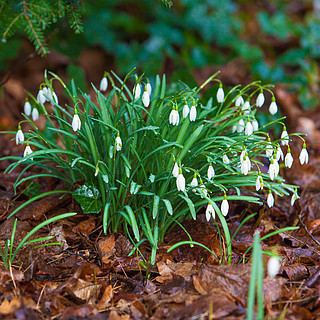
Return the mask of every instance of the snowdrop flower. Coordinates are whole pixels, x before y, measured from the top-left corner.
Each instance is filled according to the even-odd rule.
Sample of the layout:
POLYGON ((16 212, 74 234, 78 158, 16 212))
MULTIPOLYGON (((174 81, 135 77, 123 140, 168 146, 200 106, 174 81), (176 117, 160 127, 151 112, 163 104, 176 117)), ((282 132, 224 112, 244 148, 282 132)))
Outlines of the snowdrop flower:
POLYGON ((252 121, 253 131, 255 131, 253 132, 258 131, 259 127, 258 121, 255 119, 252 121))
POLYGON ((287 153, 285 157, 285 166, 289 168, 291 168, 292 164, 293 164, 293 160, 294 160, 291 154, 291 151, 289 146, 287 152, 287 153))
POLYGON ((150 174, 149 179, 149 180, 152 184, 155 180, 155 176, 156 177, 154 174, 150 174))
POLYGON ((281 161, 282 160, 284 159, 284 155, 282 150, 280 146, 278 145, 277 149, 276 150, 276 160, 279 161, 281 157, 281 161))
POLYGON ((182 169, 180 167, 179 169, 179 174, 177 178, 176 183, 178 191, 183 191, 181 192, 185 191, 185 179, 182 173, 182 169))
POLYGON ((72 127, 75 132, 78 130, 80 130, 81 126, 81 121, 77 113, 77 109, 75 107, 75 112, 72 122, 72 127))
POLYGON ((278 176, 280 167, 279 168, 279 164, 276 158, 276 154, 273 154, 274 167, 275 173, 275 177, 278 176))
POLYGON ((43 104, 46 102, 46 97, 43 95, 46 93, 46 89, 44 88, 42 89, 40 89, 37 95, 37 99, 36 99, 38 103, 42 105, 43 104))
POLYGON ((169 116, 169 124, 176 125, 180 124, 179 123, 179 118, 178 107, 173 106, 172 109, 172 110, 169 116))
POLYGON ((210 164, 207 171, 207 175, 209 180, 210 180, 215 176, 215 172, 213 167, 211 162, 210 164))
POLYGON ((261 89, 261 91, 257 97, 256 102, 257 107, 262 107, 264 103, 265 99, 264 95, 262 91, 261 89))
POLYGON ((147 83, 146 86, 149 97, 151 96, 151 94, 152 90, 151 85, 149 81, 149 79, 147 79, 147 83))
POLYGON ((102 79, 101 78, 100 85, 100 91, 106 91, 108 86, 108 81, 106 75, 106 73, 102 79))
POLYGON ((122 148, 122 141, 120 137, 119 133, 118 131, 117 136, 115 140, 115 143, 116 151, 120 151, 122 148))
POLYGON ((296 200, 300 198, 300 197, 297 193, 297 191, 295 191, 292 196, 291 201, 291 205, 293 206, 296 200))
POLYGON ((271 181, 272 179, 273 181, 276 176, 276 166, 274 162, 274 160, 272 157, 271 160, 268 171, 271 181))
POLYGON ((250 135, 253 133, 253 127, 249 119, 248 120, 245 127, 245 135, 249 136, 250 135))
POLYGON ((242 96, 240 96, 242 95, 238 96, 235 102, 235 106, 238 107, 243 105, 244 104, 244 100, 242 96))
POLYGON ((246 153, 245 157, 244 155, 244 160, 242 161, 240 170, 242 174, 247 175, 249 171, 251 168, 251 162, 249 158, 246 153))
POLYGON ((197 112, 196 110, 195 101, 193 100, 189 116, 190 117, 190 121, 195 121, 196 119, 197 112))
POLYGON ((134 97, 135 100, 139 99, 141 94, 141 88, 140 84, 136 83, 134 87, 133 93, 134 97))
POLYGON ((289 136, 286 129, 286 126, 284 126, 283 129, 283 131, 281 135, 281 144, 284 145, 288 145, 289 143, 289 136))
POLYGON ((272 278, 274 278, 278 273, 280 269, 280 260, 277 258, 273 256, 268 260, 267 268, 268 272, 268 275, 272 278))
POLYGON ((188 116, 189 112, 189 108, 186 102, 186 100, 183 108, 183 118, 186 118, 188 116))
POLYGON ((95 169, 94 177, 95 176, 96 177, 97 176, 99 172, 99 169, 98 164, 95 169))
POLYGON ((224 198, 221 205, 221 211, 224 216, 226 216, 227 215, 229 210, 229 206, 226 195, 224 195, 224 198))
POLYGON ((20 144, 18 143, 24 141, 24 135, 21 129, 20 123, 18 126, 18 130, 16 134, 16 145, 20 144))
POLYGON ((269 158, 271 158, 273 154, 273 146, 272 146, 270 138, 268 138, 268 143, 265 148, 266 148, 266 156, 269 158))
POLYGON ((32 117, 33 121, 34 121, 38 120, 39 116, 39 112, 37 108, 33 108, 32 113, 32 117))
POLYGON ((212 203, 208 203, 206 211, 206 217, 207 221, 209 221, 212 215, 213 219, 215 219, 215 211, 212 205, 210 204, 212 203))
POLYGON ((178 177, 179 173, 179 167, 177 163, 175 162, 172 172, 172 174, 176 179, 178 177))
POLYGON ((270 209, 274 204, 274 198, 272 194, 271 190, 269 190, 269 193, 267 197, 267 203, 270 209))
POLYGON ((242 108, 242 110, 245 114, 250 113, 251 109, 250 103, 247 99, 244 104, 243 103, 241 110, 242 108))
POLYGON ((230 161, 227 155, 225 153, 223 156, 223 163, 225 164, 229 164, 230 162, 230 161))
POLYGON ((145 107, 148 107, 150 103, 150 97, 147 90, 147 88, 145 85, 144 91, 142 97, 142 101, 145 107))
POLYGON ((240 161, 241 165, 244 160, 244 158, 247 153, 247 151, 245 147, 241 152, 240 157, 240 161))
MULTIPOLYGON (((203 183, 202 179, 200 177, 200 184, 199 188, 202 193, 207 197, 208 195, 208 191, 203 183)), ((203 198, 201 195, 199 196, 202 198, 203 198)))
POLYGON ((242 119, 240 119, 237 125, 237 132, 240 133, 244 130, 245 126, 244 120, 242 119))
POLYGON ((27 100, 26 99, 24 106, 24 113, 26 116, 30 116, 31 114, 32 107, 31 106, 30 102, 27 100))
POLYGON ((256 188, 256 191, 259 191, 261 189, 262 191, 264 184, 263 186, 263 181, 260 170, 258 176, 256 180, 256 186, 255 184, 256 188))
MULTIPOLYGON (((29 147, 29 142, 27 142, 26 147, 24 151, 23 157, 25 157, 33 152, 30 146, 29 147)), ((33 158, 30 159, 33 160, 33 158)))
POLYGON ((302 166, 305 162, 307 164, 309 160, 309 156, 307 151, 305 142, 304 141, 303 147, 299 156, 299 159, 302 166))
POLYGON ((217 101, 218 103, 222 103, 224 100, 224 92, 222 86, 222 85, 221 83, 217 92, 217 101))
POLYGON ((273 95, 272 100, 272 101, 269 107, 269 111, 271 115, 273 115, 277 113, 278 109, 278 107, 275 101, 275 97, 273 95))
POLYGON ((109 156, 112 160, 113 156, 114 146, 112 145, 110 145, 109 150, 109 156))
MULTIPOLYGON (((196 173, 194 173, 194 176, 190 184, 191 186, 196 187, 198 186, 198 182, 196 173)), ((196 189, 192 189, 193 192, 196 192, 196 189)))
POLYGON ((137 182, 132 181, 130 187, 130 194, 137 194, 139 190, 141 187, 142 186, 136 183, 137 182))

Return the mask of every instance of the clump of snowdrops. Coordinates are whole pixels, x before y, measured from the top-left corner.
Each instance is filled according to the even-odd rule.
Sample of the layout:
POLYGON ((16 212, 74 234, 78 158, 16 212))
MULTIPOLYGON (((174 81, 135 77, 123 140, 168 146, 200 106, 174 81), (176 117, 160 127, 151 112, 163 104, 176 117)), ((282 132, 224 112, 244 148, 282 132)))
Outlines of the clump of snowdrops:
MULTIPOLYGON (((163 241, 166 232, 186 218, 196 219, 200 209, 205 208, 207 220, 219 219, 223 229, 229 262, 231 258, 231 239, 226 220, 229 209, 229 201, 243 200, 254 203, 262 203, 264 198, 269 207, 274 206, 274 195, 282 196, 291 194, 291 204, 299 198, 296 186, 285 184, 279 173, 279 161, 284 161, 284 165, 290 168, 294 161, 289 148, 292 135, 288 134, 282 118, 260 128, 255 115, 265 103, 265 95, 271 95, 270 114, 276 114, 278 108, 270 86, 263 86, 256 82, 244 87, 236 86, 227 92, 215 74, 198 88, 190 88, 182 83, 167 85, 165 76, 156 76, 151 85, 147 77, 134 75, 132 69, 122 81, 115 73, 105 73, 98 89, 93 86, 94 96, 79 91, 73 81, 69 89, 58 76, 52 73, 47 74, 36 98, 30 95, 24 106, 24 120, 19 123, 15 142, 26 146, 23 157, 9 157, 17 160, 6 169, 10 172, 22 164, 26 165, 22 172, 36 164, 48 172, 23 178, 21 173, 16 182, 15 187, 28 180, 41 176, 55 176, 70 186, 74 198, 79 202, 84 212, 90 214, 102 214, 104 233, 124 230, 137 249, 142 242, 148 241, 152 247, 151 262, 155 262, 158 241, 163 241), (60 104, 54 89, 56 81, 61 83, 70 102, 64 105, 60 104), (215 94, 204 104, 201 99, 201 91, 206 85, 216 86, 215 94), (271 141, 268 132, 270 125, 283 127, 282 133, 278 140, 271 141), (38 117, 46 117, 46 130, 40 131, 37 126, 38 117), (25 121, 34 128, 28 132, 22 132, 25 121), (75 181, 84 183, 74 191, 75 181)), ((294 134, 302 139, 301 164, 308 163, 308 155, 302 135, 294 134)))

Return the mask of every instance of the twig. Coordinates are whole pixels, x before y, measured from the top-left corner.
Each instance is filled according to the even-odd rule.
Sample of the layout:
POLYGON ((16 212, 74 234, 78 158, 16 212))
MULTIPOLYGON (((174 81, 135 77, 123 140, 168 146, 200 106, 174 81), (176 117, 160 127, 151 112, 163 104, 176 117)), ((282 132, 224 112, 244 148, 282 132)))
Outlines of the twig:
POLYGON ((305 224, 302 222, 301 215, 299 215, 298 218, 302 226, 307 233, 314 242, 319 246, 320 246, 320 242, 314 238, 307 228, 305 224))

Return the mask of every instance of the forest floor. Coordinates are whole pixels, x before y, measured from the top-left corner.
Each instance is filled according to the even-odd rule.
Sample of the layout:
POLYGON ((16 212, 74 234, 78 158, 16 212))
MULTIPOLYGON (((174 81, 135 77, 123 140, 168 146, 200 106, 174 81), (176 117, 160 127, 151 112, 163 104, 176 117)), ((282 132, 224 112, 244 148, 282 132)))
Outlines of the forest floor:
MULTIPOLYGON (((120 233, 103 235, 100 216, 82 214, 81 209, 71 197, 48 196, 23 208, 12 218, 6 219, 14 209, 29 198, 30 192, 36 187, 40 193, 61 188, 61 183, 53 179, 38 179, 33 186, 21 185, 18 194, 14 194, 13 185, 19 173, 2 174, 10 162, 0 160, 0 245, 4 248, 5 240, 11 238, 14 219, 18 219, 15 239, 15 247, 31 229, 45 219, 67 212, 78 212, 76 216, 53 223, 37 232, 36 237, 54 236, 56 241, 64 244, 37 248, 31 245, 20 250, 10 272, 0 260, 0 319, 111 319, 245 319, 251 263, 246 261, 245 251, 252 245, 254 232, 257 228, 262 236, 287 226, 299 226, 299 230, 276 235, 261 242, 263 250, 276 252, 282 259, 281 267, 278 275, 273 279, 265 273, 264 284, 265 319, 317 319, 320 315, 320 133, 320 115, 317 111, 303 112, 298 104, 295 96, 288 93, 285 87, 278 86, 274 92, 282 114, 287 116, 287 126, 290 132, 305 132, 310 160, 309 164, 301 166, 298 162, 299 149, 291 148, 295 160, 292 170, 280 169, 287 182, 300 185, 299 194, 301 198, 291 207, 289 197, 275 199, 275 205, 271 208, 232 201, 227 221, 232 235, 243 219, 253 212, 258 214, 246 222, 232 241, 232 264, 228 265, 224 259, 218 261, 202 247, 182 246, 168 253, 167 251, 174 243, 188 239, 184 231, 178 227, 170 232, 159 246, 156 265, 143 268, 141 255, 128 256, 133 244, 120 233)), ((22 119, 21 113, 25 97, 24 88, 36 95, 45 67, 58 73, 63 71, 68 61, 56 54, 51 54, 45 62, 39 58, 32 59, 11 76, 4 86, 1 97, 0 130, 16 130, 18 121, 22 119)), ((205 221, 204 213, 199 212, 197 221, 186 220, 183 225, 194 240, 203 244, 218 255, 225 253, 224 241, 220 249, 219 235, 215 223, 205 221)), ((22 155, 24 146, 16 146, 11 134, 0 134, 0 156, 22 155)), ((97 84, 104 70, 104 61, 87 57, 82 61, 95 61, 95 67, 85 66, 87 78, 97 84), (88 70, 97 70, 92 75, 88 70)), ((150 247, 142 244, 141 251, 147 259, 150 255, 150 247)), ((226 67, 221 74, 227 78, 234 72, 226 67)), ((264 256, 265 266, 269 257, 264 256)), ((98 56, 99 52, 90 53, 98 56)))

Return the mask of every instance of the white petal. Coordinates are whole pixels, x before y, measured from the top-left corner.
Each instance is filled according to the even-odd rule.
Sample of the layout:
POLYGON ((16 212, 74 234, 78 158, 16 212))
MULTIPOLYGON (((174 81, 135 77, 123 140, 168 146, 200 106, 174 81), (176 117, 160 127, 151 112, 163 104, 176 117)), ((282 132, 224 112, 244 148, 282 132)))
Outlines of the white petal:
POLYGON ((222 103, 224 100, 224 93, 223 88, 220 87, 217 92, 217 99, 218 103, 222 103))
POLYGON ((148 107, 150 103, 150 98, 148 92, 145 90, 143 93, 142 97, 142 101, 145 107, 148 107))
POLYGON ((227 200, 225 198, 222 202, 221 207, 221 211, 224 216, 226 216, 228 213, 229 209, 229 205, 227 200))
POLYGON ((269 193, 267 199, 267 203, 270 208, 274 205, 274 198, 272 194, 273 193, 269 193))
POLYGON ((81 122, 79 117, 76 113, 73 118, 72 125, 73 130, 76 132, 78 130, 80 130, 81 126, 81 122))
POLYGON ((18 146, 18 143, 24 141, 24 135, 21 129, 19 129, 16 134, 16 143, 18 146))
POLYGON ((213 219, 215 219, 215 211, 213 207, 210 203, 208 203, 206 211, 206 217, 207 221, 209 221, 212 215, 213 219))
POLYGON ((173 176, 177 178, 179 174, 179 167, 177 163, 175 163, 174 166, 172 173, 173 176))
POLYGON ((140 84, 135 84, 134 91, 133 89, 134 99, 136 100, 140 98, 141 92, 141 88, 140 84))
POLYGON ((257 131, 259 129, 259 125, 257 120, 255 119, 252 121, 253 131, 257 131))
POLYGON ((229 164, 230 162, 230 161, 227 155, 225 155, 227 154, 223 155, 223 163, 225 164, 229 164))
POLYGON ((238 107, 243 105, 244 104, 244 100, 242 96, 240 96, 236 99, 235 104, 235 106, 238 107))
POLYGON ((242 111, 244 111, 246 113, 251 111, 250 103, 251 102, 247 101, 242 105, 242 109, 241 107, 242 111))
POLYGON ((120 137, 118 136, 117 136, 115 141, 116 147, 116 151, 120 151, 122 148, 122 141, 120 137))
POLYGON ((299 156, 299 159, 302 166, 305 162, 307 164, 309 160, 309 156, 307 151, 306 148, 303 148, 299 156))
POLYGON ((193 104, 190 111, 190 121, 195 121, 196 119, 196 115, 197 113, 196 108, 193 104))
POLYGON ((292 156, 291 152, 288 152, 285 157, 285 166, 289 168, 291 168, 292 164, 293 164, 293 160, 294 160, 292 156))
POLYGON ((279 259, 275 257, 271 257, 268 262, 267 268, 269 276, 273 278, 277 275, 280 269, 280 266, 281 264, 279 259))
POLYGON ((173 124, 174 126, 175 116, 175 110, 171 110, 169 117, 169 124, 173 124))
POLYGON ((244 130, 245 126, 244 120, 242 119, 240 119, 237 125, 237 132, 240 133, 244 130))
POLYGON ((284 130, 281 135, 281 144, 284 145, 288 145, 289 143, 289 138, 288 134, 286 130, 284 130))
POLYGON ((185 191, 185 180, 184 176, 180 173, 177 178, 176 182, 178 191, 185 191))
POLYGON ((258 178, 257 176, 255 187, 256 187, 256 191, 259 191, 261 187, 260 178, 262 176, 258 175, 258 178))
POLYGON ((212 165, 209 165, 207 172, 208 179, 210 180, 215 176, 214 167, 213 169, 212 165))
POLYGON ((264 105, 265 98, 263 92, 260 92, 256 100, 256 103, 257 107, 262 107, 263 103, 264 105))
POLYGON ((183 108, 183 118, 186 118, 188 116, 189 112, 189 108, 187 104, 185 104, 183 108))
POLYGON ((24 111, 25 115, 29 116, 31 115, 31 111, 32 109, 31 105, 29 101, 26 101, 24 105, 24 111))
POLYGON ((39 117, 39 113, 37 108, 33 108, 32 113, 32 117, 33 121, 39 120, 38 119, 39 117))
POLYGON ((275 101, 272 101, 269 107, 269 110, 270 114, 274 115, 275 114, 277 113, 278 109, 277 105, 275 101))
POLYGON ((148 82, 146 85, 147 90, 149 97, 151 96, 152 88, 151 89, 151 84, 148 82))
POLYGON ((250 121, 248 121, 245 128, 245 134, 249 136, 250 135, 253 133, 253 127, 250 121))
POLYGON ((108 86, 108 81, 106 77, 103 77, 100 82, 100 91, 106 91, 108 86))

